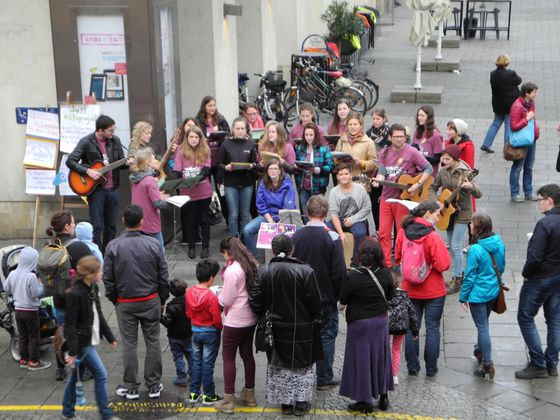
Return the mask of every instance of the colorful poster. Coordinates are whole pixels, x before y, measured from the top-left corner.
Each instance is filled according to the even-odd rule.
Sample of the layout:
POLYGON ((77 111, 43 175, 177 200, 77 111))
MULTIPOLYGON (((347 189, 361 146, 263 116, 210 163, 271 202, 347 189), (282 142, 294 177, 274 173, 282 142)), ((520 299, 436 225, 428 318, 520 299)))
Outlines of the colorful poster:
POLYGON ((272 223, 266 223, 262 222, 260 227, 257 238, 257 248, 262 249, 271 249, 271 245, 273 238, 279 235, 284 234, 290 237, 294 234, 297 229, 297 226, 292 224, 272 223))
POLYGON ((39 195, 48 195, 52 196, 55 195, 55 186, 53 183, 56 174, 56 170, 26 169, 26 194, 39 195))
POLYGON ((97 105, 60 105, 60 151, 64 153, 71 153, 81 138, 95 131, 95 122, 100 113, 100 107, 97 105))
POLYGON ((26 137, 26 149, 23 164, 26 165, 50 169, 54 169, 56 166, 58 147, 58 142, 50 140, 36 139, 37 138, 26 137))
POLYGON ((68 155, 63 153, 61 160, 59 170, 56 176, 56 180, 55 184, 59 187, 59 191, 60 195, 65 196, 73 196, 77 195, 73 192, 68 183, 69 168, 67 167, 66 162, 68 155))

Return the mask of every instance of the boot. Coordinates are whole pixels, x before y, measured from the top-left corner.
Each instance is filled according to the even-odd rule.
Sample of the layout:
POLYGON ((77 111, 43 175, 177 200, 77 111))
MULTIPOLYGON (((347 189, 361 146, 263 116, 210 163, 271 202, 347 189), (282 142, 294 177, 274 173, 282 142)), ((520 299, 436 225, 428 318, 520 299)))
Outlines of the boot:
POLYGON ((235 403, 242 405, 244 405, 250 407, 255 407, 257 404, 255 396, 255 392, 254 388, 250 389, 244 388, 240 395, 238 395, 240 396, 235 398, 235 403))
POLYGON ((55 380, 58 381, 63 381, 66 377, 66 372, 64 360, 64 352, 60 351, 56 351, 55 354, 56 361, 57 365, 57 368, 55 372, 55 380))
POLYGON ((487 374, 489 380, 493 380, 495 373, 495 369, 492 363, 488 365, 482 365, 472 373, 478 377, 482 377, 484 378, 487 374))
POLYGON ((385 411, 387 410, 389 406, 389 402, 388 395, 386 394, 381 394, 379 401, 378 406, 380 410, 385 411))
POLYGON ((201 251, 201 258, 204 259, 209 257, 209 247, 208 245, 204 246, 203 244, 201 251))
POLYGON ((189 258, 191 259, 195 259, 196 255, 196 250, 194 245, 189 245, 188 254, 189 258))
POLYGON ((234 413, 234 409, 235 405, 234 404, 235 398, 234 394, 224 394, 223 399, 217 402, 214 406, 214 407, 218 412, 222 412, 227 414, 231 414, 234 413))

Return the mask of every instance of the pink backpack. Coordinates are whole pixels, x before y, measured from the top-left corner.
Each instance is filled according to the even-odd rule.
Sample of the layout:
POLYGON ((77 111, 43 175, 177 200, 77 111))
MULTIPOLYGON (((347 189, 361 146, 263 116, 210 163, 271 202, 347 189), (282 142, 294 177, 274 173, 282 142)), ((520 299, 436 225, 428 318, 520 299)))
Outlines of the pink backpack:
POLYGON ((428 276, 431 270, 431 266, 427 264, 425 257, 423 241, 414 241, 407 238, 406 235, 403 235, 403 240, 401 262, 401 271, 403 280, 414 284, 420 284, 424 282, 428 276))

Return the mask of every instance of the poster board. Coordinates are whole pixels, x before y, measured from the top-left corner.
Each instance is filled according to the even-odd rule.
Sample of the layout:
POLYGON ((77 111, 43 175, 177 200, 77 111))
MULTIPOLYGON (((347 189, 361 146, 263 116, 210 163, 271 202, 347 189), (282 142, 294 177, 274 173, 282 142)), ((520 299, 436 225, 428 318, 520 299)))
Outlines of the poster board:
POLYGON ((26 136, 54 140, 59 140, 59 119, 57 114, 30 109, 27 111, 27 117, 26 136))
POLYGON ((57 160, 58 150, 58 141, 47 140, 29 137, 26 137, 26 146, 23 164, 29 166, 50 169, 55 169, 57 160))
POLYGON ((51 196, 55 195, 56 188, 53 182, 56 175, 56 170, 34 169, 26 169, 26 186, 25 190, 26 194, 35 195, 46 195, 51 196))
POLYGON ((271 243, 274 238, 279 235, 284 234, 290 237, 294 234, 297 229, 297 226, 292 224, 272 223, 268 223, 262 222, 258 233, 257 242, 257 248, 262 249, 271 249, 271 243))
POLYGON ((60 104, 60 151, 63 153, 71 153, 81 138, 95 131, 95 122, 101 111, 99 105, 73 104, 60 104))
POLYGON ((67 167, 66 162, 68 155, 63 153, 61 160, 58 172, 56 176, 55 183, 59 189, 59 194, 62 196, 74 196, 78 195, 73 192, 68 183, 69 168, 67 167))

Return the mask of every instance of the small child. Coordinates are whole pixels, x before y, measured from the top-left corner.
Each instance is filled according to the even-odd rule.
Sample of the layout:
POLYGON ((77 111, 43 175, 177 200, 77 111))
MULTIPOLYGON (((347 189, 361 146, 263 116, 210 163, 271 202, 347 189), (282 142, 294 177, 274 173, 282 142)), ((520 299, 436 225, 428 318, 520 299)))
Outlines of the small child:
POLYGON ((217 296, 210 289, 219 270, 219 265, 215 260, 206 259, 199 262, 196 267, 196 274, 199 284, 188 289, 185 295, 186 313, 192 324, 192 372, 189 397, 189 403, 195 403, 201 400, 204 405, 212 405, 222 398, 215 393, 215 386, 213 378, 214 364, 219 350, 222 326, 221 311, 217 296), (201 384, 205 393, 201 395, 201 384))
POLYGON ((95 257, 97 257, 101 264, 103 265, 104 261, 103 256, 97 244, 93 243, 93 228, 91 224, 87 222, 81 222, 76 225, 75 230, 76 240, 77 240, 86 244, 95 257))
POLYGON ((161 322, 167 329, 167 333, 169 341, 169 347, 172 354, 176 369, 176 377, 174 380, 174 384, 181 387, 186 387, 188 379, 185 367, 184 358, 186 358, 188 366, 188 376, 191 376, 192 352, 192 339, 191 323, 186 313, 185 296, 187 284, 184 280, 177 278, 170 281, 170 293, 175 297, 167 304, 165 314, 161 317, 161 322))
POLYGON ((413 339, 417 341, 419 332, 416 314, 414 307, 406 291, 400 288, 397 280, 395 280, 395 296, 388 302, 389 308, 389 332, 392 337, 392 371, 394 384, 398 386, 398 375, 400 360, 400 355, 402 343, 405 335, 409 329, 412 331, 413 339))
POLYGON ((38 252, 34 249, 30 247, 25 247, 21 251, 17 268, 8 275, 5 285, 5 291, 9 294, 13 296, 15 308, 15 317, 19 336, 20 368, 26 368, 31 371, 45 369, 51 367, 51 362, 47 362, 39 360, 40 322, 38 309, 40 305, 40 298, 44 293, 44 288, 41 282, 34 272, 36 270, 39 256, 38 252))

